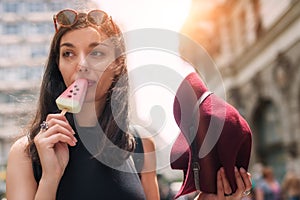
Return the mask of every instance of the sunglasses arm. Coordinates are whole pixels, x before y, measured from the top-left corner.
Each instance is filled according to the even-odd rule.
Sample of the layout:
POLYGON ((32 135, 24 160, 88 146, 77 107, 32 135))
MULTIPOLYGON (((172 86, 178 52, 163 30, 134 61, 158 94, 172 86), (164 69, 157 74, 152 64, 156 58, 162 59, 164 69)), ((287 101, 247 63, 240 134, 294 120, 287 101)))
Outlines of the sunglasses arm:
POLYGON ((111 24, 112 24, 114 31, 114 32, 118 32, 116 27, 113 21, 111 15, 109 18, 111 24))
POLYGON ((56 17, 57 16, 53 15, 53 20, 56 32, 58 31, 57 24, 56 17))

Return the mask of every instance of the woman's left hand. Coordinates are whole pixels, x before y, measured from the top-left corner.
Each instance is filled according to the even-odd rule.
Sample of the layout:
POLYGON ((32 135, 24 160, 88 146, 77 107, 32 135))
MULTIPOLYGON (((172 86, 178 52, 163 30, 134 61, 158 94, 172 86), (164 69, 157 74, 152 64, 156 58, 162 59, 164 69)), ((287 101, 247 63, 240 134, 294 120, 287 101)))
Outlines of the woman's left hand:
POLYGON ((235 170, 235 174, 237 186, 237 190, 233 194, 231 188, 225 174, 225 172, 223 168, 222 168, 218 171, 217 178, 217 194, 200 193, 198 197, 195 199, 200 200, 239 200, 246 195, 247 195, 247 191, 250 191, 252 187, 251 179, 251 175, 246 170, 242 168, 241 167, 239 171, 236 167, 235 170))

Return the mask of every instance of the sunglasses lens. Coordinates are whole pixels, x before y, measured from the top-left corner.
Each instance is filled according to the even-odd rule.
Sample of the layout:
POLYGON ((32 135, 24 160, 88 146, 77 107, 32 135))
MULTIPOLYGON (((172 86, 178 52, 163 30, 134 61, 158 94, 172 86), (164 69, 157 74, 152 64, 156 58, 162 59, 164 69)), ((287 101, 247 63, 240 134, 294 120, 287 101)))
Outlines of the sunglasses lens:
POLYGON ((89 12, 89 13, 87 17, 89 22, 90 22, 95 25, 99 26, 106 21, 108 17, 105 13, 98 10, 96 10, 89 12))
POLYGON ((57 23, 63 26, 69 26, 75 23, 77 15, 74 11, 70 10, 66 10, 59 12, 56 16, 57 23))

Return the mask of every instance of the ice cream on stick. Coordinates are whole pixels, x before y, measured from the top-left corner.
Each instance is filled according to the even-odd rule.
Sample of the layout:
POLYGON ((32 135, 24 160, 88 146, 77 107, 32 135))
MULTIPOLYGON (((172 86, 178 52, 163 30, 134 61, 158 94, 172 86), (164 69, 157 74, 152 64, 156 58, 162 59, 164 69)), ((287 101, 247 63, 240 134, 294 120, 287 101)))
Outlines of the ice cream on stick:
POLYGON ((64 115, 67 112, 76 113, 80 112, 80 111, 86 95, 88 85, 88 81, 85 79, 78 79, 73 83, 56 99, 56 103, 58 107, 62 112, 60 113, 64 115))

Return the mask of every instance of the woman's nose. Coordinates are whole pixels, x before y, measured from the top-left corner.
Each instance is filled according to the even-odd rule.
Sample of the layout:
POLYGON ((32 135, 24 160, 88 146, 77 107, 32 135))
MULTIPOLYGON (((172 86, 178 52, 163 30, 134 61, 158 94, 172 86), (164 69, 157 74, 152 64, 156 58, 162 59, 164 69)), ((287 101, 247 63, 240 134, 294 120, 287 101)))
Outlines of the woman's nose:
POLYGON ((88 70, 88 63, 86 58, 83 54, 81 57, 80 55, 80 59, 78 63, 78 70, 81 72, 87 72, 88 70))
POLYGON ((88 70, 88 68, 83 66, 79 65, 79 72, 87 72, 88 70))

